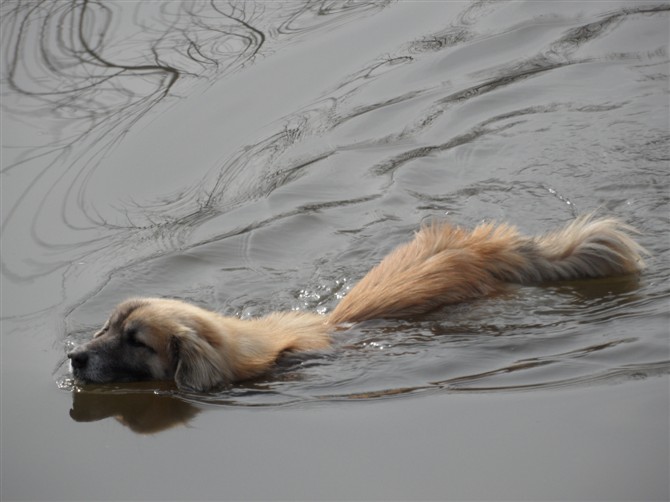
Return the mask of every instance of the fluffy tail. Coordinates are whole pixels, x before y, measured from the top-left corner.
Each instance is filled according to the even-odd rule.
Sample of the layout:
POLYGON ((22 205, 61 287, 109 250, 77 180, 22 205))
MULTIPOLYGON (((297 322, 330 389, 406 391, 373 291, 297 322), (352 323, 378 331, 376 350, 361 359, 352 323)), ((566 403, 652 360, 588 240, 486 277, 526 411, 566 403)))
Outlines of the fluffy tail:
POLYGON ((525 283, 531 282, 604 277, 636 273, 644 269, 644 261, 642 257, 646 252, 643 247, 631 238, 630 234, 637 233, 635 229, 613 218, 594 219, 592 215, 586 215, 575 220, 562 229, 542 236, 529 239, 526 254, 532 265, 526 278, 522 275, 520 282, 525 283))
POLYGON ((522 236, 515 227, 507 225, 482 224, 471 231, 445 224, 428 226, 420 230, 412 241, 397 248, 359 282, 337 306, 328 319, 330 325, 376 318, 407 316, 426 312, 445 304, 461 302, 502 290, 507 282, 526 284, 547 281, 612 276, 639 272, 645 266, 642 257, 644 249, 629 236, 635 230, 613 218, 594 219, 591 214, 579 218, 560 230, 538 237, 522 236))

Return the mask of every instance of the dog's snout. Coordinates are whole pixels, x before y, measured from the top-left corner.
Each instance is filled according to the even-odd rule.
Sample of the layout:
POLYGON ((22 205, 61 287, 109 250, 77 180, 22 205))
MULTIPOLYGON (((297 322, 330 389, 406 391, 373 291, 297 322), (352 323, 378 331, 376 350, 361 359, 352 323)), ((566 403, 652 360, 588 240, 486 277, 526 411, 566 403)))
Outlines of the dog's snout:
POLYGON ((88 352, 80 350, 76 350, 67 354, 67 357, 70 359, 72 367, 76 369, 80 369, 85 367, 88 361, 89 357, 88 352))

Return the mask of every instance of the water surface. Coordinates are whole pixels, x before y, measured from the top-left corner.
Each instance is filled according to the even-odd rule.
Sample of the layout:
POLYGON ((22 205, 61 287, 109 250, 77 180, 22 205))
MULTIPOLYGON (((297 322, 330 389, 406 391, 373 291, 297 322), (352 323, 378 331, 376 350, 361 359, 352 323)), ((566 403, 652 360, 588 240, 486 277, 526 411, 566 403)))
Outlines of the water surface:
POLYGON ((668 500, 669 492, 669 205, 670 133, 668 97, 670 10, 664 2, 190 2, 110 3, 86 2, 2 3, 2 498, 7 500, 324 499, 668 500), (511 221, 527 233, 542 233, 588 211, 615 216, 640 229, 639 241, 651 252, 642 276, 510 288, 507 294, 446 308, 422 319, 371 321, 338 332, 333 351, 284 358, 269 376, 208 395, 179 393, 169 385, 148 384, 75 387, 68 375, 65 351, 90 337, 116 303, 133 294, 180 298, 229 315, 248 317, 289 309, 328 313, 362 275, 424 222, 442 218, 468 227, 487 220, 511 221))

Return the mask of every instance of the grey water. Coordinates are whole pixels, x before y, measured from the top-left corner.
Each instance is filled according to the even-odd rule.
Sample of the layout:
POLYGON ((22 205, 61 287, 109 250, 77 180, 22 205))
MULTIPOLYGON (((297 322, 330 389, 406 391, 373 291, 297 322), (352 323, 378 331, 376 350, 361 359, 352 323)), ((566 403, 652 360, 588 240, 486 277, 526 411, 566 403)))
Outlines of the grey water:
POLYGON ((1 500, 667 500, 670 496, 670 236, 670 5, 660 1, 524 2, 462 1, 126 2, 6 2, 1 3, 1 208, 1 402, 1 500), (637 228, 649 255, 642 275, 511 288, 506 294, 446 308, 421 318, 367 322, 338 332, 332 351, 284 358, 268 376, 207 395, 182 393, 166 383, 77 386, 70 379, 65 352, 90 337, 117 302, 133 295, 175 297, 233 316, 254 317, 278 310, 329 312, 363 274, 426 221, 445 220, 468 227, 483 221, 510 221, 529 234, 545 232, 591 211, 616 217, 637 228))

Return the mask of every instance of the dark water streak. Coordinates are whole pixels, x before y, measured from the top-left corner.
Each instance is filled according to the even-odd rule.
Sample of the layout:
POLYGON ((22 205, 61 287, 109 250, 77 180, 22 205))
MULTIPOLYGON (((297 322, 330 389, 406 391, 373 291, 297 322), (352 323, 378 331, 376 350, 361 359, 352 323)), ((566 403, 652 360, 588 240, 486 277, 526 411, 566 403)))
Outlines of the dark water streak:
MULTIPOLYGON (((149 259, 177 249, 185 249, 190 228, 235 205, 228 200, 222 207, 215 202, 224 196, 225 183, 239 171, 236 159, 219 167, 220 173, 210 189, 208 179, 170 199, 157 200, 153 205, 131 201, 118 209, 126 221, 111 221, 88 202, 87 185, 102 161, 121 143, 129 132, 151 114, 158 105, 193 89, 193 80, 213 82, 217 76, 237 71, 252 62, 266 42, 267 33, 251 24, 260 20, 270 4, 226 3, 212 0, 208 3, 164 3, 159 6, 161 29, 151 28, 142 18, 140 2, 134 8, 133 23, 151 35, 142 53, 135 48, 135 57, 152 63, 132 64, 104 55, 109 49, 115 16, 121 16, 118 6, 86 0, 74 0, 67 2, 7 2, 3 4, 4 63, 7 86, 13 93, 27 97, 35 115, 47 114, 65 127, 55 129, 57 140, 39 147, 28 149, 10 164, 3 163, 1 172, 6 175, 27 164, 42 163, 42 167, 16 199, 16 203, 5 212, 3 232, 12 225, 28 196, 43 190, 42 200, 33 212, 30 236, 35 244, 46 249, 68 251, 68 257, 31 273, 20 272, 3 258, 1 265, 3 273, 17 282, 41 278, 68 267, 68 262, 85 260, 98 254, 114 256, 116 246, 126 246, 129 238, 141 243, 148 238, 166 239, 164 249, 141 258, 149 259), (60 198, 60 219, 66 228, 86 237, 71 243, 59 244, 41 235, 36 224, 52 195, 60 198), (231 51, 222 51, 228 40, 243 41, 243 47, 233 42, 231 51), (36 69, 23 67, 25 61, 37 60, 40 66, 36 69), (71 201, 76 203, 76 219, 86 218, 84 222, 73 220, 71 201), (36 55, 31 45, 37 37, 40 44, 36 55), (51 183, 45 180, 54 171, 59 172, 51 183), (176 86, 178 78, 186 81, 182 87, 176 86), (152 80, 156 82, 148 87, 144 83, 152 80), (51 185, 44 190, 39 183, 51 185), (64 194, 57 193, 64 184, 64 194)), ((385 2, 331 5, 327 2, 305 2, 282 14, 285 19, 275 31, 278 35, 299 34, 319 27, 306 19, 303 26, 285 29, 292 23, 314 13, 325 20, 328 16, 355 15, 357 11, 382 8, 385 2)), ((260 155, 267 149, 277 152, 286 137, 284 132, 252 148, 260 155)), ((2 104, 6 113, 26 114, 25 102, 17 107, 5 98, 2 104)), ((272 183, 257 196, 270 191, 279 184, 272 183)), ((253 154, 253 150, 240 154, 244 159, 253 154)), ((133 260, 120 266, 133 265, 133 260)), ((288 170, 295 173, 300 166, 288 170)))

